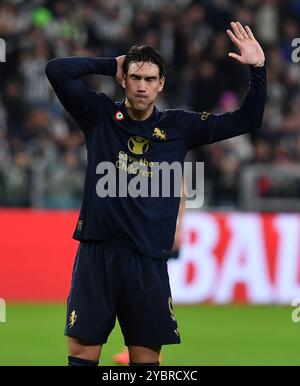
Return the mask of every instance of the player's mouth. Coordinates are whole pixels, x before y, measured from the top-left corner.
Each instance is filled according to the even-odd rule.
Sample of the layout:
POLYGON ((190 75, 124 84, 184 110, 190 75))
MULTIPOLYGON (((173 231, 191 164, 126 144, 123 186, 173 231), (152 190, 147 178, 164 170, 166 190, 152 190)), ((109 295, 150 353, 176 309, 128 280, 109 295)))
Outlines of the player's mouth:
POLYGON ((139 99, 146 99, 149 98, 145 95, 139 94, 135 94, 134 96, 139 99))

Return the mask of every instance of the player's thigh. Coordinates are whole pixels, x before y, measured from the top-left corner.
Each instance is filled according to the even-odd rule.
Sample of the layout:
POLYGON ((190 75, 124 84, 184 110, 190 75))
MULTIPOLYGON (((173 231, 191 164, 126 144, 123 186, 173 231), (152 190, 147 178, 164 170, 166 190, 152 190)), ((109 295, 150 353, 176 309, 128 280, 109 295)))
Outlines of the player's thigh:
POLYGON ((115 324, 116 317, 115 302, 114 296, 115 292, 114 285, 113 260, 107 252, 105 247, 100 244, 84 242, 81 242, 79 247, 74 266, 72 278, 72 283, 67 304, 67 313, 65 329, 65 335, 76 339, 83 342, 88 342, 92 345, 100 345, 106 343, 107 339, 115 324))
POLYGON ((178 328, 173 308, 168 276, 166 262, 152 259, 142 256, 133 256, 126 260, 127 266, 123 265, 122 289, 119 293, 117 314, 120 326, 127 346, 150 347, 159 347, 166 344, 175 344, 180 343, 178 328))
POLYGON ((100 357, 102 346, 103 345, 93 345, 77 339, 76 338, 68 337, 68 345, 69 355, 71 356, 94 361, 98 361, 100 357))
POLYGON ((130 346, 128 347, 129 355, 129 361, 132 363, 148 363, 146 364, 157 363, 159 360, 160 353, 161 349, 161 346, 155 347, 130 346))

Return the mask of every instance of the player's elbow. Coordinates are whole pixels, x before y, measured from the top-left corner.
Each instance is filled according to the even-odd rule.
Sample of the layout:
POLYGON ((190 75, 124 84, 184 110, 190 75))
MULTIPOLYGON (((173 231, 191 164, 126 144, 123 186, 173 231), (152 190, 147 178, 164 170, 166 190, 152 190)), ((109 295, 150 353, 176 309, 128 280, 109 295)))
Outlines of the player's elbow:
POLYGON ((241 128, 242 126, 242 131, 246 133, 249 132, 255 131, 262 127, 262 120, 258 119, 254 119, 256 120, 249 120, 240 124, 241 128))
POLYGON ((258 119, 254 128, 254 130, 260 129, 263 125, 263 117, 259 118, 261 119, 258 119))
POLYGON ((261 111, 257 111, 246 114, 245 113, 241 114, 239 114, 239 119, 238 119, 240 130, 241 128, 244 133, 249 132, 257 130, 262 127, 263 123, 263 110, 261 111))
POLYGON ((262 127, 263 124, 264 110, 263 110, 259 112, 253 117, 252 127, 253 125, 253 130, 256 130, 262 127))
POLYGON ((49 80, 50 79, 52 78, 61 71, 60 59, 58 58, 54 58, 56 59, 52 59, 49 61, 48 62, 45 67, 45 72, 49 80))

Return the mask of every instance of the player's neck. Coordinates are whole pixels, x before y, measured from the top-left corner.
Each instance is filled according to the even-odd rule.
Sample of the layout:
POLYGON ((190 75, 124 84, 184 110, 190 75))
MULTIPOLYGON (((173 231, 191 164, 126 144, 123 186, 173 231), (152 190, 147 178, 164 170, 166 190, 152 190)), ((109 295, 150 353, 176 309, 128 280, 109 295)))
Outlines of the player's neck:
POLYGON ((147 110, 142 111, 134 109, 133 107, 127 99, 126 98, 125 103, 126 110, 129 116, 134 120, 143 121, 147 119, 152 115, 154 108, 154 104, 151 104, 147 110))

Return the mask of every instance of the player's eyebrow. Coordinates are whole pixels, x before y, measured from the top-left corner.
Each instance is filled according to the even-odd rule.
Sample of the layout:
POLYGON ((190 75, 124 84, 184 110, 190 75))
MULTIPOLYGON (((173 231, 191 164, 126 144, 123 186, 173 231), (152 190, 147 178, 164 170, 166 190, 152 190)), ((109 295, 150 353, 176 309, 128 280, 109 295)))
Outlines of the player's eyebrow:
POLYGON ((158 78, 158 76, 157 75, 147 76, 141 77, 143 76, 134 73, 130 74, 131 79, 133 77, 134 77, 138 79, 139 80, 143 78, 148 81, 153 80, 159 79, 158 78))

